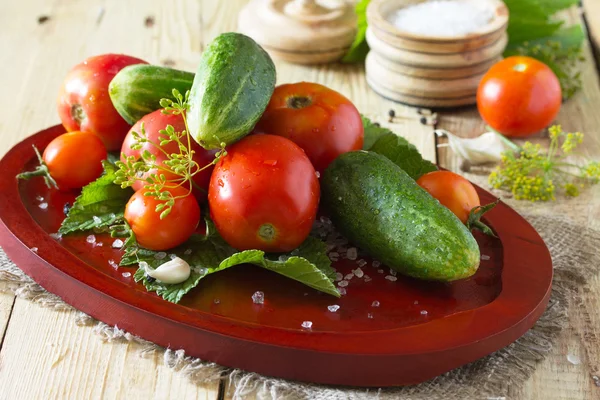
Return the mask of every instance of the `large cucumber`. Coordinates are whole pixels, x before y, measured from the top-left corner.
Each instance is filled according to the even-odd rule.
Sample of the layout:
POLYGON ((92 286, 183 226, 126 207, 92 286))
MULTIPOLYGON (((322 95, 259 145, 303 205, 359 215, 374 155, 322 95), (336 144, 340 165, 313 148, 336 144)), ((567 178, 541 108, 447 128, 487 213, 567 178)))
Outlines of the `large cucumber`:
POLYGON ((341 155, 326 169, 321 180, 322 201, 329 213, 335 227, 352 242, 388 266, 406 275, 427 280, 451 281, 472 276, 479 266, 480 254, 477 242, 462 222, 449 210, 432 197, 398 166, 383 156, 372 152, 356 151, 341 155))
POLYGON ((269 55, 253 39, 238 33, 226 33, 220 35, 211 42, 204 51, 192 86, 188 116, 188 123, 191 135, 206 149, 215 149, 220 147, 221 143, 230 144, 240 139, 252 130, 266 108, 274 90, 276 77, 275 67, 269 55))
POLYGON ((159 101, 163 98, 173 99, 172 90, 177 88, 182 94, 191 89, 194 77, 194 73, 153 65, 137 64, 123 68, 112 80, 109 85, 109 94, 115 108, 126 121, 132 125, 144 116, 160 108, 159 101))

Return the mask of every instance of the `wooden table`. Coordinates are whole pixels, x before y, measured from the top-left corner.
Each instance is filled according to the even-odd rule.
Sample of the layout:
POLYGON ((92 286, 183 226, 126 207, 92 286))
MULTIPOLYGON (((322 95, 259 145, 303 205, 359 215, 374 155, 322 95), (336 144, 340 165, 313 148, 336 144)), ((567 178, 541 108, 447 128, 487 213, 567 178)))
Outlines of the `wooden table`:
MULTIPOLYGON (((184 0, 170 1, 148 0, 53 0, 2 1, 0 8, 0 62, 2 69, 0 107, 0 156, 27 135, 58 122, 55 103, 59 86, 68 70, 87 56, 111 52, 126 53, 156 63, 194 71, 204 46, 218 33, 235 30, 237 10, 246 0, 184 0)), ((90 329, 75 325, 76 312, 57 312, 7 294, 0 295, 0 399, 72 398, 77 399, 108 398, 132 399, 195 398, 215 399, 227 397, 217 385, 197 387, 175 372, 163 366, 160 357, 140 358, 135 344, 102 343, 90 329)), ((572 310, 571 320, 551 354, 540 366, 521 391, 513 391, 511 398, 526 399, 600 399, 600 387, 595 386, 591 375, 600 375, 600 276, 592 280, 582 303, 572 310), (578 354, 583 362, 575 365, 567 360, 566 354, 578 354)), ((443 166, 456 170, 458 163, 454 155, 441 148, 437 151, 432 127, 420 124, 415 109, 394 104, 377 96, 365 83, 363 67, 334 65, 315 68, 277 63, 278 82, 316 81, 332 87, 350 97, 362 112, 383 120, 389 109, 394 108, 397 114, 395 130, 413 142, 428 159, 436 160, 443 166)), ((584 152, 589 156, 600 160, 600 91, 597 68, 587 43, 586 60, 583 66, 584 89, 563 106, 559 119, 565 129, 584 131, 587 135, 584 152)), ((483 132, 483 125, 474 108, 455 112, 440 113, 440 126, 463 136, 475 136, 483 132)), ((585 0, 586 18, 592 37, 600 44, 600 0, 585 0)), ((596 188, 588 192, 583 220, 600 227, 600 191, 596 188)), ((574 9, 564 14, 569 21, 580 21, 581 12, 574 9)))

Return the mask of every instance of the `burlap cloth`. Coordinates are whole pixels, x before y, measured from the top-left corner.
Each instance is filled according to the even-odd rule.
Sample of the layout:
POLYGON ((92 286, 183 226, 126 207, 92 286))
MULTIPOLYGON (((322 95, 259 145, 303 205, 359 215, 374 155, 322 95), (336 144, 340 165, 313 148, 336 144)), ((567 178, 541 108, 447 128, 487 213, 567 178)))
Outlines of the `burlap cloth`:
MULTIPOLYGON (((538 363, 548 355, 563 328, 568 324, 568 308, 577 303, 589 278, 600 271, 600 232, 586 227, 590 216, 591 197, 599 191, 591 190, 578 199, 561 199, 555 203, 542 205, 507 201, 518 208, 543 237, 551 252, 555 271, 552 294, 548 308, 535 326, 516 342, 501 350, 475 362, 454 370, 425 383, 411 387, 370 389, 332 387, 294 382, 271 378, 240 370, 226 368, 213 363, 186 356, 183 350, 165 349, 80 313, 77 320, 78 324, 87 325, 105 341, 123 341, 138 342, 141 356, 156 352, 163 352, 165 366, 180 372, 199 385, 227 378, 226 389, 233 398, 245 398, 253 394, 258 398, 273 399, 361 399, 365 398, 427 400, 503 399, 511 397, 531 374, 538 363)), ((13 291, 17 296, 29 299, 41 305, 60 311, 73 310, 58 297, 46 291, 34 282, 12 263, 0 249, 0 289, 13 291)))

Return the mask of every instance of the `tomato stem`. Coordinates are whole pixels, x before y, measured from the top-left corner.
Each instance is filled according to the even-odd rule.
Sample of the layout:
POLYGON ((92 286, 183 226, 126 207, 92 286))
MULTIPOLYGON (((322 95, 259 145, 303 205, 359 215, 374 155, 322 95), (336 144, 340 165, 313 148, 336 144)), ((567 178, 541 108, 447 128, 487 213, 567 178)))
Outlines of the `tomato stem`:
POLYGON ((488 212, 492 209, 499 203, 500 199, 499 198, 493 202, 483 206, 476 206, 470 211, 466 225, 469 230, 473 229, 477 229, 481 231, 485 234, 493 237, 497 237, 490 227, 489 227, 484 223, 480 220, 483 215, 488 212))

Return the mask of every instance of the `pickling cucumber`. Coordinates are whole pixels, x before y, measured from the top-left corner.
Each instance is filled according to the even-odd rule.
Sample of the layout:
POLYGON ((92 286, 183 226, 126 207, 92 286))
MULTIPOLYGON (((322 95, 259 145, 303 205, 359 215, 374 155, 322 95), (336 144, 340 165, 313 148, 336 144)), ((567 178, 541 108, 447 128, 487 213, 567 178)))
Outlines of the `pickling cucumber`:
POLYGON ((364 151, 356 151, 340 155, 325 171, 321 180, 322 201, 335 227, 352 242, 391 268, 403 274, 421 279, 441 281, 451 281, 470 277, 477 271, 481 259, 478 245, 472 234, 458 218, 423 189, 405 172, 390 160, 376 153, 364 151))

